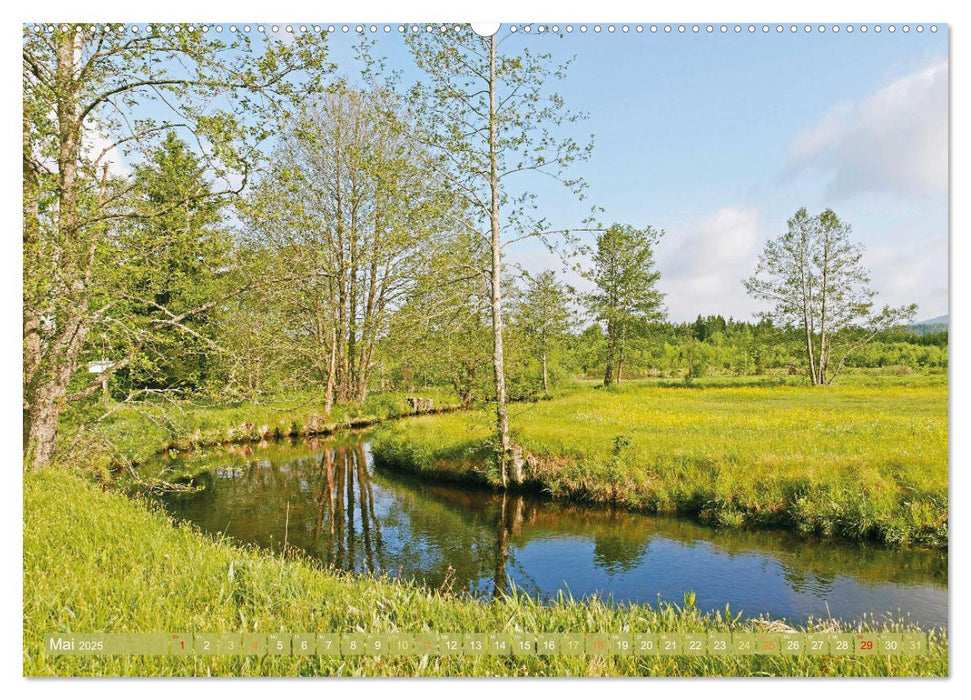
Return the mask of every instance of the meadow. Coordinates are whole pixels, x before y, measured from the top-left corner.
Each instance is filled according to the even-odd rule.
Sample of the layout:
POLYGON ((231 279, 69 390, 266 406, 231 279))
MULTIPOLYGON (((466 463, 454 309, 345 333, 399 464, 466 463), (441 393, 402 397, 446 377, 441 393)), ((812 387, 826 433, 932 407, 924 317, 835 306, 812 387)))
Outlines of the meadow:
MULTIPOLYGON (((692 382, 636 382, 605 390, 588 385, 577 386, 548 401, 516 404, 509 409, 514 442, 524 450, 526 485, 558 498, 616 504, 648 512, 685 514, 721 527, 772 527, 790 529, 811 535, 875 541, 894 546, 946 548, 948 528, 948 424, 947 377, 942 375, 858 375, 834 386, 814 388, 783 380, 725 378, 692 382)), ((420 417, 381 426, 371 443, 378 464, 436 478, 498 484, 491 439, 493 415, 486 410, 420 417)))
MULTIPOLYGON (((220 632, 224 631, 349 632, 637 632, 780 631, 779 623, 768 620, 738 620, 730 614, 701 614, 688 598, 683 605, 613 605, 597 598, 579 601, 562 596, 544 605, 515 593, 490 602, 480 602, 385 579, 339 574, 294 556, 281 557, 219 541, 170 520, 153 503, 104 489, 70 470, 50 469, 24 476, 24 674, 30 676, 317 676, 322 675, 463 676, 614 676, 940 676, 948 673, 948 644, 945 632, 931 631, 928 655, 913 657, 875 656, 534 657, 458 656, 344 657, 50 656, 43 649, 44 635, 51 632, 220 632)), ((905 631, 913 628, 903 623, 877 625, 862 620, 851 627, 820 619, 800 629, 816 631, 905 631)))
MULTIPOLYGON (((242 632, 475 632, 758 631, 786 629, 779 621, 701 612, 687 597, 684 605, 617 605, 601 598, 536 601, 516 591, 489 602, 386 578, 339 573, 289 551, 286 557, 203 534, 166 516, 155 501, 96 482, 117 482, 119 463, 136 463, 162 451, 173 453, 210 445, 327 432, 379 422, 372 446, 379 463, 430 477, 496 484, 491 455, 491 414, 487 408, 390 420, 410 413, 404 394, 383 394, 352 411, 336 408, 329 417, 311 395, 263 404, 208 405, 201 402, 117 407, 91 431, 65 434, 85 451, 75 451, 72 464, 24 476, 24 675, 430 675, 906 676, 947 674, 947 633, 932 630, 930 653, 922 657, 443 657, 301 657, 49 656, 41 647, 48 632, 242 632)), ((715 378, 690 382, 643 381, 604 391, 585 383, 569 385, 551 400, 510 405, 515 439, 528 456, 528 485, 558 498, 616 503, 632 509, 685 513, 724 527, 779 526, 807 533, 879 540, 894 545, 947 546, 947 385, 944 376, 853 376, 845 385, 812 389, 790 379, 715 378)), ((832 620, 807 620, 801 631, 907 631, 914 626, 863 619, 850 625, 832 620)), ((436 408, 452 409, 448 392, 423 390, 417 395, 434 398, 436 408)))

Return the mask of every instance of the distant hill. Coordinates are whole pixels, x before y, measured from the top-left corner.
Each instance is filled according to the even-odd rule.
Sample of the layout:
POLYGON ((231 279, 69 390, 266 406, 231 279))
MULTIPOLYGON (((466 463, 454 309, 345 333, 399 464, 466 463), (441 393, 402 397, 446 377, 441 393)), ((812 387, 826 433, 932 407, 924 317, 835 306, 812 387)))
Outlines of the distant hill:
POLYGON ((948 329, 949 319, 949 315, 943 315, 915 323, 907 327, 910 332, 921 334, 936 333, 944 331, 948 329))

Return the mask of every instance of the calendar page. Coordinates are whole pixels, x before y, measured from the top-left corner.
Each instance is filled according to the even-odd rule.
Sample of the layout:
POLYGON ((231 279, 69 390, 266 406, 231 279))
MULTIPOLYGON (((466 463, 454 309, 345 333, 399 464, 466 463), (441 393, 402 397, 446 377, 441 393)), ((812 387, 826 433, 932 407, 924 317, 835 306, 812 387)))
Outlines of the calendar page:
POLYGON ((305 6, 305 22, 60 21, 46 12, 22 25, 23 675, 31 677, 311 676, 444 677, 943 677, 949 672, 949 24, 943 22, 615 21, 442 22, 402 5, 383 22, 328 21, 326 8, 305 6))

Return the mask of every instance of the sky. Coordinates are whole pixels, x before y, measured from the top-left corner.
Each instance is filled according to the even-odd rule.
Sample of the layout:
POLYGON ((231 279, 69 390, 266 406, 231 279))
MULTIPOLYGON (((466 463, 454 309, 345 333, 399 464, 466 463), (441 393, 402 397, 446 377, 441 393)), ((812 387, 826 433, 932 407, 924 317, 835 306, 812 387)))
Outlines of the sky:
MULTIPOLYGON (((747 296, 740 280, 752 273, 764 241, 785 232, 787 218, 804 205, 813 213, 830 207, 852 225, 854 238, 865 246, 864 263, 870 269, 879 304, 919 303, 919 320, 948 313, 948 51, 946 26, 936 32, 796 32, 719 32, 717 24, 713 33, 655 33, 573 33, 560 38, 519 33, 502 44, 509 49, 539 43, 557 59, 576 57, 565 79, 557 87, 570 109, 588 113, 589 119, 574 128, 578 138, 594 135, 593 157, 570 170, 589 184, 583 203, 555 183, 535 182, 542 208, 554 228, 578 226, 594 204, 604 207, 603 220, 664 229, 656 255, 669 316, 674 321, 691 320, 700 313, 750 319, 761 307, 747 296)), ((564 267, 541 246, 527 241, 509 250, 509 260, 534 271, 564 267)), ((395 31, 383 36, 379 30, 377 51, 410 76, 409 59, 395 31)), ((331 58, 349 69, 353 32, 330 35, 331 58)), ((584 286, 577 276, 567 272, 571 282, 584 286)))
MULTIPOLYGON (((554 229, 580 227, 594 205, 604 208, 600 221, 664 229, 656 254, 669 319, 680 322, 711 313, 749 320, 763 307, 746 295, 741 280, 752 273, 764 242, 785 232, 787 219, 803 205, 814 213, 830 207, 853 227, 853 237, 865 246, 864 258, 880 305, 919 304, 918 320, 948 314, 948 50, 946 25, 936 32, 861 32, 775 31, 729 31, 665 32, 578 31, 557 36, 509 32, 509 25, 502 25, 503 49, 512 53, 525 46, 553 54, 553 61, 574 60, 565 78, 555 86, 571 110, 587 113, 588 119, 563 131, 584 142, 592 135, 595 146, 589 160, 575 164, 568 173, 589 183, 583 202, 548 177, 522 183, 539 196, 540 212, 554 229)), ((534 272, 552 268, 581 290, 589 284, 537 241, 525 241, 507 249, 508 261, 534 272)), ((374 53, 385 57, 388 68, 400 70, 405 86, 419 77, 396 26, 386 34, 379 25, 374 53)), ((358 39, 353 28, 328 35, 329 55, 341 74, 354 80, 358 73, 353 51, 358 39)))

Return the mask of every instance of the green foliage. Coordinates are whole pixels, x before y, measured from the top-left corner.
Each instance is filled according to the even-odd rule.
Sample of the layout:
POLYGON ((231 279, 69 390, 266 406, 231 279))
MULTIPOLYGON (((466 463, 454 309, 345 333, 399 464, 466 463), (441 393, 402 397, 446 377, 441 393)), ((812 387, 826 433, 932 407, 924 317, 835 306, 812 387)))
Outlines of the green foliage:
MULTIPOLYGON (((229 183, 246 175, 264 154, 261 148, 279 122, 287 120, 296 99, 323 92, 330 68, 322 34, 299 32, 283 42, 277 36, 205 31, 198 24, 135 35, 119 24, 60 24, 40 33, 25 25, 22 36, 24 112, 23 137, 24 191, 24 461, 37 469, 53 459, 59 416, 67 402, 89 398, 111 371, 126 368, 138 374, 137 383, 147 383, 153 360, 138 366, 140 351, 153 345, 153 331, 164 327, 201 340, 183 321, 216 306, 221 299, 210 296, 202 306, 176 314, 154 299, 129 298, 125 284, 138 273, 144 252, 123 239, 148 216, 157 217, 168 238, 180 222, 174 209, 182 204, 190 237, 205 225, 205 213, 193 209, 193 198, 235 194, 239 188, 229 183), (112 172, 111 161, 146 166, 137 175, 141 192, 127 173, 112 172), (115 363, 91 382, 86 361, 93 356, 115 363), (170 135, 174 129, 191 136, 198 165, 170 135), (126 349, 124 357, 102 357, 108 344, 126 349), (164 138, 162 160, 144 157, 164 138), (212 189, 197 186, 203 170, 212 189), (143 324, 148 307, 160 315, 143 324), (176 171, 180 163, 189 169, 183 174, 176 171)), ((168 355, 158 363, 162 383, 184 369, 168 355)), ((157 287, 151 292, 164 295, 176 290, 157 287)), ((173 265, 157 271, 172 278, 173 265)), ((184 263, 187 251, 178 250, 175 256, 184 263)))
MULTIPOLYGON (((765 321, 754 323, 712 316, 689 323, 655 323, 644 329, 644 334, 628 345, 624 367, 625 376, 631 379, 651 377, 680 378, 684 377, 761 375, 806 377, 806 372, 802 369, 806 343, 797 330, 780 329, 765 321)), ((897 329, 876 334, 872 342, 862 345, 847 358, 845 373, 857 370, 872 369, 900 374, 917 373, 940 373, 948 367, 947 335, 923 336, 897 329)), ((564 368, 577 375, 590 379, 602 376, 606 361, 606 340, 600 325, 591 325, 578 334, 567 338, 562 359, 564 368)), ((835 342, 844 345, 852 343, 869 332, 856 329, 846 329, 836 334, 835 342)))
MULTIPOLYGON (((246 198, 244 241, 255 257, 254 273, 266 282, 257 290, 273 331, 273 343, 261 342, 262 336, 242 338, 262 364, 299 361, 294 369, 306 381, 331 387, 338 401, 363 401, 369 389, 378 338, 385 336, 392 312, 397 311, 428 263, 453 230, 448 218, 454 205, 451 193, 425 169, 430 156, 395 93, 377 87, 360 91, 337 85, 325 96, 304 103, 298 115, 283 127, 271 164, 246 198)), ((245 298, 238 315, 245 314, 251 299, 245 298)))
POLYGON ((554 271, 546 271, 534 276, 524 273, 523 278, 524 286, 513 308, 513 327, 522 334, 522 342, 539 365, 539 380, 544 395, 549 395, 550 383, 550 366, 553 354, 560 348, 571 326, 572 316, 569 304, 569 288, 557 281, 554 271))
POLYGON ((487 267, 488 251, 481 237, 473 233, 451 235, 423 260, 417 262, 411 293, 389 321, 389 332, 380 342, 379 355, 390 385, 396 389, 411 391, 423 386, 451 386, 463 405, 469 405, 474 401, 487 399, 495 395, 491 361, 492 344, 488 279, 481 271, 487 267))
MULTIPOLYGON (((175 320, 226 294, 230 275, 229 234, 222 224, 221 202, 214 196, 201 159, 171 130, 156 150, 150 152, 145 162, 136 166, 133 182, 137 208, 141 214, 119 230, 119 246, 111 252, 117 284, 109 296, 116 299, 114 316, 118 323, 107 327, 104 347, 92 347, 92 360, 125 358, 136 344, 143 349, 134 363, 112 377, 117 389, 125 394, 138 389, 176 389, 196 392, 204 387, 217 361, 217 328, 212 313, 200 312, 175 320)), ((98 298, 93 304, 104 303, 105 299, 98 298)))
POLYGON ((532 187, 539 175, 552 177, 579 197, 586 183, 567 174, 572 165, 589 157, 593 143, 581 144, 569 132, 587 116, 570 110, 556 87, 566 77, 570 62, 555 64, 552 54, 538 47, 556 38, 551 33, 503 39, 479 36, 467 25, 449 32, 407 32, 405 39, 420 77, 409 92, 412 107, 424 132, 423 137, 437 155, 431 166, 436 178, 444 178, 464 204, 459 213, 462 227, 487 232, 493 224, 500 230, 503 248, 518 237, 543 236, 549 229, 532 187), (496 204, 496 221, 491 209, 496 204))
POLYGON ((589 310, 595 319, 603 323, 606 331, 606 355, 604 384, 609 385, 621 378, 629 346, 634 338, 643 336, 648 323, 663 319, 663 295, 656 287, 661 274, 655 268, 653 251, 663 233, 650 227, 640 230, 628 225, 615 224, 598 235, 595 248, 590 251, 593 267, 585 274, 596 286, 596 290, 587 296, 586 301, 589 310))

